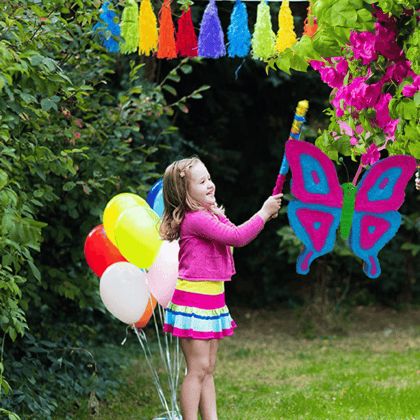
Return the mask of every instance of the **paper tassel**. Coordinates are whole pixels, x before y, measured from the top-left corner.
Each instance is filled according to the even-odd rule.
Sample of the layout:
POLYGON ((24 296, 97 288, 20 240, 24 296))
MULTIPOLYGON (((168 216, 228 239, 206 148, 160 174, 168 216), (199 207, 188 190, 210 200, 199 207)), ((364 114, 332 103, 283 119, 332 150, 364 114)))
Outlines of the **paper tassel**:
POLYGON ((252 55, 254 59, 266 60, 273 56, 274 49, 275 35, 272 29, 270 10, 268 5, 265 0, 262 0, 258 6, 257 11, 257 18, 251 43, 252 47, 252 55))
POLYGON ((196 57, 198 48, 197 39, 192 21, 191 14, 191 10, 189 6, 187 11, 184 10, 181 16, 178 21, 178 30, 176 40, 177 51, 181 57, 196 57))
MULTIPOLYGON (((110 31, 115 36, 120 36, 120 27, 118 23, 115 23, 113 19, 116 17, 116 13, 112 10, 108 10, 108 5, 111 5, 108 1, 103 4, 101 8, 103 12, 100 14, 100 18, 105 22, 106 26, 104 27, 100 21, 92 28, 95 30, 99 28, 103 28, 105 29, 97 33, 102 34, 106 31, 110 31)), ((101 44, 111 52, 117 52, 119 49, 119 43, 112 38, 106 39, 101 35, 101 44)))
POLYGON ((150 0, 142 0, 140 7, 139 18, 139 55, 144 54, 148 56, 151 52, 155 52, 157 48, 158 39, 157 20, 152 8, 150 0))
POLYGON ((124 39, 126 43, 121 43, 120 47, 120 51, 125 54, 128 54, 136 51, 138 47, 139 43, 139 32, 138 28, 139 24, 139 15, 137 2, 134 0, 126 0, 127 5, 124 9, 122 14, 121 27, 121 35, 124 39))
POLYGON ((218 15, 215 0, 210 0, 210 2, 205 9, 200 27, 200 31, 198 41, 198 56, 216 58, 226 55, 226 48, 224 44, 224 35, 218 15))
POLYGON ((308 12, 307 17, 304 22, 304 35, 306 35, 312 38, 315 34, 317 30, 317 24, 316 17, 312 15, 312 9, 311 11, 312 5, 310 1, 308 8, 307 9, 308 12))
POLYGON ((287 48, 290 48, 297 40, 294 30, 293 17, 289 5, 289 0, 283 0, 279 13, 279 29, 276 44, 276 53, 280 54, 283 51, 287 48))
POLYGON ((170 2, 169 0, 165 0, 160 10, 159 15, 159 28, 158 47, 157 58, 163 58, 172 59, 177 57, 176 45, 175 38, 175 29, 174 24, 172 18, 170 2))
POLYGON ((245 57, 249 52, 251 45, 251 35, 248 26, 248 17, 246 5, 239 0, 237 0, 231 16, 231 21, 228 30, 228 51, 229 57, 245 57))

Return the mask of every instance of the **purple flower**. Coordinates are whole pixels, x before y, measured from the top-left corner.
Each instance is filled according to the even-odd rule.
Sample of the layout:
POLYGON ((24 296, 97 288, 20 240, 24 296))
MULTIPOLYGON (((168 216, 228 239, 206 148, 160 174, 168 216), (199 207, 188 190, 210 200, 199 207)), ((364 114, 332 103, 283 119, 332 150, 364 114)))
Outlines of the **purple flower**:
POLYGON ((361 157, 362 165, 365 166, 372 165, 378 161, 380 157, 380 153, 377 148, 375 143, 373 143, 366 151, 366 153, 361 155, 361 157))

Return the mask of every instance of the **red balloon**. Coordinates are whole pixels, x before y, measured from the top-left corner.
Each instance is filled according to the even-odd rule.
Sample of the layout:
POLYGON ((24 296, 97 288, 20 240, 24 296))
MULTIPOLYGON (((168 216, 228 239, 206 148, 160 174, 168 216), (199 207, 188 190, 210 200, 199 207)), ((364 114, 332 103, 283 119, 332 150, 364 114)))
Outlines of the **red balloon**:
POLYGON ((93 229, 86 238, 84 250, 87 263, 97 276, 101 277, 105 270, 111 265, 117 262, 127 262, 118 249, 107 237, 104 228, 103 224, 93 229))

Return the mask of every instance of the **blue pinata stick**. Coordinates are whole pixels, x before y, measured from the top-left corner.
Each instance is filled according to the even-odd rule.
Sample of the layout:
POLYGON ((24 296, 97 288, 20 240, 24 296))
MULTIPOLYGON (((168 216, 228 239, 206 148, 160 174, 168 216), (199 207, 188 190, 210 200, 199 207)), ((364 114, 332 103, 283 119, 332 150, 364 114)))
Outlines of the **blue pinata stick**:
MULTIPOLYGON (((299 140, 303 124, 306 120, 305 121, 305 116, 308 109, 309 104, 307 100, 303 100, 298 103, 296 110, 295 115, 288 141, 289 140, 294 139, 299 140)), ((286 158, 286 155, 284 155, 280 170, 280 171, 277 177, 276 184, 273 190, 273 195, 281 194, 282 192, 287 173, 289 169, 289 165, 286 158)))

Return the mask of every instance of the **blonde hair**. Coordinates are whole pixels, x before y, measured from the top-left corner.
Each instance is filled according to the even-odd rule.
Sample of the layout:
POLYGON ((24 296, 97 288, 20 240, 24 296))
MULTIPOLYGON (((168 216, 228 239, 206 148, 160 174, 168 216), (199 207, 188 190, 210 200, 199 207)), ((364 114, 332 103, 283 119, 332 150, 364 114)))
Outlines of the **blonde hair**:
MULTIPOLYGON (((191 197, 188 191, 188 185, 191 178, 191 169, 197 164, 203 162, 197 157, 193 157, 176 161, 167 167, 163 179, 163 192, 164 212, 162 218, 162 222, 159 229, 160 236, 165 240, 172 241, 179 238, 179 229, 186 212, 191 211, 206 210, 198 202, 191 197)), ((223 215, 224 211, 215 204, 209 209, 214 213, 223 215)))

